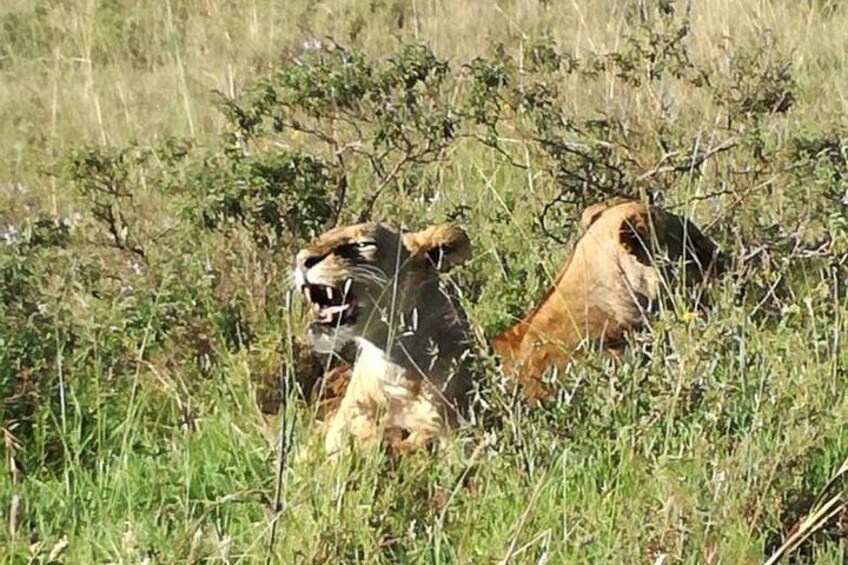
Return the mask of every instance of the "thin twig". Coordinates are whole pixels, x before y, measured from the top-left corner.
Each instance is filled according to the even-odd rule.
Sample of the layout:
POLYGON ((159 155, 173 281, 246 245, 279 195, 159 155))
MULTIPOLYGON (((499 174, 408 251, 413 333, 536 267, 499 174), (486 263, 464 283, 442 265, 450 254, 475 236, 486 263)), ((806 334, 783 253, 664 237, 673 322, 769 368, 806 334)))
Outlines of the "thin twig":
POLYGON ((273 505, 273 515, 267 553, 265 561, 266 565, 270 563, 276 539, 277 523, 282 510, 281 500, 285 482, 286 457, 290 444, 290 430, 287 424, 287 407, 289 392, 289 385, 293 371, 294 355, 292 339, 292 329, 291 310, 292 294, 290 290, 286 296, 287 326, 287 337, 288 353, 290 361, 281 375, 282 400, 280 410, 279 450, 275 494, 273 505))
POLYGON ((661 158, 660 163, 651 170, 641 175, 634 180, 638 183, 660 175, 671 172, 688 172, 690 173, 699 168, 708 160, 716 155, 734 148, 737 144, 737 137, 733 136, 716 146, 697 156, 693 156, 684 163, 677 165, 665 165, 664 163, 668 161, 680 152, 676 152, 670 153, 661 158))

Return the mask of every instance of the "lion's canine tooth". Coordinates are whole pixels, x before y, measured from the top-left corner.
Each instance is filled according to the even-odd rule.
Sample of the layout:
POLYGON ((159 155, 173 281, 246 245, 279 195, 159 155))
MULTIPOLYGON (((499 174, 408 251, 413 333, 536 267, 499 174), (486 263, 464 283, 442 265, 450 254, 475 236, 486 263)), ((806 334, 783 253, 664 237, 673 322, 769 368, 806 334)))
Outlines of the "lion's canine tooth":
POLYGON ((333 299, 333 288, 328 286, 327 288, 326 286, 326 293, 328 300, 332 301, 333 299))
POLYGON ((309 286, 304 286, 302 290, 306 298, 309 302, 313 302, 312 301, 311 291, 309 286))

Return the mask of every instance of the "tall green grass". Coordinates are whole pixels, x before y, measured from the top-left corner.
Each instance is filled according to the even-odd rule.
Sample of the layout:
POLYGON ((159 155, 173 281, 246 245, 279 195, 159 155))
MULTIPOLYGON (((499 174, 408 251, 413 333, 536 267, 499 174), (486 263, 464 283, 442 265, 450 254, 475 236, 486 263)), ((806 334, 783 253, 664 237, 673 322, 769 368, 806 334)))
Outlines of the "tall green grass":
MULTIPOLYGON (((700 86, 672 77, 632 84, 646 72, 646 36, 669 2, 450 2, 428 1, 223 2, 11 1, 0 9, 0 297, 0 408, 4 430, 4 472, 0 474, 0 555, 4 562, 259 562, 501 562, 745 563, 765 561, 787 541, 789 557, 804 562, 843 564, 846 558, 845 482, 838 474, 848 454, 846 213, 846 10, 835 3, 719 0, 674 5, 673 22, 688 21, 687 52, 713 83, 700 86), (221 152, 234 128, 216 92, 247 105, 257 82, 308 58, 331 38, 373 62, 397 56, 403 45, 424 43, 451 66, 444 98, 458 105, 468 93, 467 65, 480 56, 493 63, 498 42, 515 63, 516 85, 544 79, 559 89, 556 106, 584 125, 593 120, 618 124, 618 147, 636 189, 691 217, 736 258, 731 274, 714 289, 709 310, 689 313, 680 287, 671 281, 672 307, 663 310, 618 366, 593 353, 561 375, 562 391, 555 403, 531 409, 516 400, 487 359, 478 366, 486 406, 434 456, 420 453, 396 463, 379 452, 355 454, 337 466, 324 461, 312 412, 295 394, 284 401, 293 430, 278 514, 274 507, 281 413, 264 414, 256 397, 299 369, 286 344, 301 333, 300 304, 286 310, 291 253, 319 225, 299 220, 300 232, 265 233, 262 214, 204 227, 200 211, 217 207, 241 181, 262 194, 262 172, 282 150, 298 148, 327 159, 326 148, 292 129, 254 139, 256 161, 235 165, 221 152), (529 50, 542 43, 586 65, 614 53, 622 62, 588 74, 531 74, 529 50), (787 62, 793 102, 786 112, 727 115, 780 81, 787 62), (731 137, 736 145, 709 158, 696 174, 660 173, 662 167, 683 162, 682 149, 714 149, 731 137), (103 210, 119 215, 125 234, 109 235, 103 210), (96 182, 113 182, 105 197, 96 182)), ((477 333, 491 336, 533 305, 567 256, 580 202, 567 200, 540 224, 541 212, 562 193, 555 160, 527 137, 530 118, 515 111, 500 126, 497 149, 470 138, 452 142, 435 163, 405 172, 375 206, 374 217, 414 227, 452 218, 465 225, 476 247, 471 261, 453 276, 477 333)), ((353 164, 344 221, 351 220, 376 185, 368 164, 353 164)))

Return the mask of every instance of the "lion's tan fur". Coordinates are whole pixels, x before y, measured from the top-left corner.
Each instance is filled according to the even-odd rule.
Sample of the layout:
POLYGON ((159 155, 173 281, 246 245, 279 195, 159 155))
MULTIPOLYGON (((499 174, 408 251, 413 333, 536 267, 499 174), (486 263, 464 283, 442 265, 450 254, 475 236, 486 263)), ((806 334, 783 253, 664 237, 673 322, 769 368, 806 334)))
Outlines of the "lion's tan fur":
MULTIPOLYGON (((683 262, 686 285, 698 285, 722 272, 725 259, 714 244, 691 222, 661 209, 624 198, 587 207, 581 217, 582 234, 570 258, 536 307, 522 320, 490 341, 493 351, 501 359, 505 375, 522 384, 525 396, 532 400, 544 399, 551 393, 543 386, 542 376, 550 367, 563 367, 586 345, 617 352, 623 348, 627 332, 645 325, 647 313, 671 271, 666 267, 683 262)), ((340 365, 324 376, 335 393, 343 396, 340 404, 330 399, 331 413, 326 439, 328 450, 338 450, 348 433, 361 440, 402 437, 401 450, 413 449, 429 441, 446 424, 452 424, 471 381, 462 358, 470 337, 462 311, 437 288, 437 271, 446 271, 467 259, 471 246, 465 233, 451 226, 435 226, 419 232, 400 235, 390 230, 383 233, 391 239, 380 243, 380 258, 402 257, 397 277, 401 310, 426 313, 418 332, 404 342, 416 345, 414 358, 421 359, 423 343, 431 341, 439 347, 439 362, 434 365, 396 362, 397 348, 378 348, 366 341, 352 370, 347 364, 340 365)), ((358 237, 361 229, 373 231, 373 227, 354 226, 327 233, 304 253, 328 253, 338 242, 358 237)), ((339 272, 331 276, 346 276, 344 268, 336 266, 339 272)), ((381 268, 393 273, 393 267, 383 262, 381 268)))
POLYGON ((403 437, 400 449, 413 449, 427 443, 441 432, 444 427, 455 425, 472 382, 463 357, 470 343, 470 334, 464 314, 452 296, 441 288, 438 275, 465 260, 470 251, 470 243, 464 231, 451 226, 435 226, 419 232, 402 234, 382 224, 361 224, 330 230, 298 255, 296 268, 308 273, 310 280, 339 287, 348 284, 361 303, 354 333, 348 337, 358 342, 359 352, 338 410, 331 417, 326 427, 325 446, 328 452, 339 453, 351 435, 359 444, 381 439, 386 433, 403 437), (358 241, 374 242, 373 248, 354 259, 338 251, 341 246, 358 241), (386 277, 381 282, 366 276, 377 271, 386 277))
POLYGON ((541 381, 542 374, 550 367, 563 367, 580 348, 591 345, 614 350, 622 348, 625 333, 646 323, 646 310, 657 298, 665 271, 658 266, 660 255, 666 255, 669 263, 685 260, 686 283, 698 283, 711 275, 720 265, 718 250, 691 222, 655 207, 630 200, 620 200, 590 207, 582 214, 581 225, 586 231, 576 244, 572 255, 536 308, 515 325, 491 340, 491 346, 503 363, 505 375, 519 380, 528 398, 541 399, 548 395, 541 381))

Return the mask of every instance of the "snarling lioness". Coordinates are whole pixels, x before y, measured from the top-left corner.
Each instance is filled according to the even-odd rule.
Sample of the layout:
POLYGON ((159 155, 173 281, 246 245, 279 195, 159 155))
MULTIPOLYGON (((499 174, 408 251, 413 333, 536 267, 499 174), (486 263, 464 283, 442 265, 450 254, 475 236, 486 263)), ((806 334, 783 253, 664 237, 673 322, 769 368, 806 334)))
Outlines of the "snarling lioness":
POLYGON ((536 308, 515 325, 491 340, 491 346, 502 362, 505 374, 519 381, 523 386, 525 395, 532 399, 544 399, 549 393, 542 384, 541 376, 549 367, 563 367, 582 347, 593 346, 620 352, 627 333, 646 324, 646 314, 657 298, 662 284, 671 280, 671 275, 684 276, 686 285, 697 285, 723 272, 725 259, 712 241, 707 238, 688 220, 634 200, 620 199, 586 208, 581 217, 581 224, 585 232, 576 244, 572 255, 536 308), (682 264, 683 270, 675 271, 682 264))
POLYGON ((470 253, 470 242, 464 231, 448 225, 435 226, 419 232, 404 234, 382 224, 368 223, 337 228, 326 233, 297 255, 294 276, 295 285, 314 306, 314 319, 308 329, 308 341, 317 352, 330 352, 352 340, 358 344, 359 351, 341 403, 327 425, 325 447, 329 453, 339 453, 351 435, 361 444, 380 439, 386 434, 403 437, 398 446, 402 450, 417 448, 434 439, 445 426, 453 426, 462 412, 472 382, 465 358, 472 337, 464 313, 449 292, 441 288, 438 275, 465 261, 470 253))

